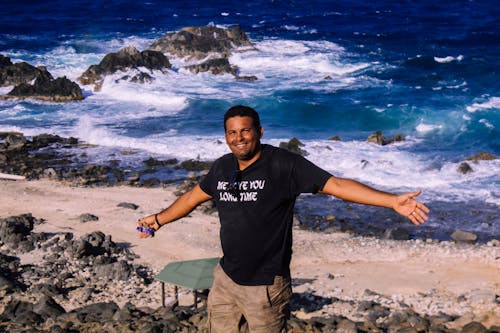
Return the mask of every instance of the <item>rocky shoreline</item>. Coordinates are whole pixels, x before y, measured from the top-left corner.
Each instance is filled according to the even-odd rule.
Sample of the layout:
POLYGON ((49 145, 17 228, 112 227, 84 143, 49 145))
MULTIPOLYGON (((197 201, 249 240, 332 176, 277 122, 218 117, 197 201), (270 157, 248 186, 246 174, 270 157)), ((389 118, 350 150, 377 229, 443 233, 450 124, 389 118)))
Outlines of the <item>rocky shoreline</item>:
MULTIPOLYGON (((0 219, 0 296, 0 331, 15 332, 206 332, 206 307, 176 306, 172 302, 166 307, 151 307, 158 299, 158 285, 154 283, 154 272, 146 266, 134 264, 135 255, 127 246, 115 244, 110 236, 98 231, 76 238, 72 232, 56 233, 35 232, 33 228, 46 222, 29 214, 0 219)), ((500 326, 487 327, 467 315, 459 316, 442 312, 432 315, 418 313, 402 300, 384 301, 384 296, 367 289, 360 299, 347 300, 334 297, 324 297, 307 291, 294 293, 291 305, 293 313, 312 313, 326 307, 335 308, 337 312, 350 308, 350 315, 327 315, 305 319, 292 315, 288 332, 500 332, 500 326)), ((482 295, 476 294, 469 297, 482 298, 481 302, 500 303, 500 295, 482 295)), ((296 290, 308 282, 296 277, 293 281, 296 290)), ((174 291, 170 288, 166 292, 171 296, 174 291)))

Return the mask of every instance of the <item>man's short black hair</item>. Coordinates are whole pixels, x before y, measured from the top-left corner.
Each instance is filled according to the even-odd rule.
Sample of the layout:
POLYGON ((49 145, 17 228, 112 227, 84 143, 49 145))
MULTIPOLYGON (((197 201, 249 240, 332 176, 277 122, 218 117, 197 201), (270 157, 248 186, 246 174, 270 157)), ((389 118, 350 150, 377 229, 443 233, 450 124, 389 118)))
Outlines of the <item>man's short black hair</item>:
POLYGON ((253 126, 258 130, 259 130, 261 126, 260 122, 260 118, 258 114, 253 108, 246 106, 241 105, 237 105, 232 107, 227 110, 224 116, 224 130, 226 130, 226 123, 227 119, 237 116, 243 117, 247 116, 252 118, 253 122, 253 126))

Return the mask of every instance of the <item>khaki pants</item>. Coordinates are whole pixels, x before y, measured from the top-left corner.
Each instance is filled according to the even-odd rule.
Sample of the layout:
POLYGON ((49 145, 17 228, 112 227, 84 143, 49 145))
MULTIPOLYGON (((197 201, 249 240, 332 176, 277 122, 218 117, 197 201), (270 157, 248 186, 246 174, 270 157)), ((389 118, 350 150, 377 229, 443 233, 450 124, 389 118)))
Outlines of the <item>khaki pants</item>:
POLYGON ((240 333, 244 332, 257 333, 279 333, 286 332, 286 321, 289 315, 289 309, 288 305, 292 294, 290 277, 275 276, 273 285, 253 286, 242 286, 232 281, 218 264, 214 270, 214 282, 208 297, 208 324, 210 333, 240 333))

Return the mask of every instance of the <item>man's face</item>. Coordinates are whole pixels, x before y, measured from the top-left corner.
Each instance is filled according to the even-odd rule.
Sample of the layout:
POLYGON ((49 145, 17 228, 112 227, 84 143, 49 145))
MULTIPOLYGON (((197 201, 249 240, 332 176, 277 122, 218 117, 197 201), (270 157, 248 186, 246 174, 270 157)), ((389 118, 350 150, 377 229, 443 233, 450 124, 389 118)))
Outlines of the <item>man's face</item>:
POLYGON ((225 136, 227 145, 238 160, 251 160, 260 149, 260 139, 263 133, 262 128, 256 129, 253 124, 253 118, 246 116, 243 117, 237 116, 226 119, 226 129, 225 136))

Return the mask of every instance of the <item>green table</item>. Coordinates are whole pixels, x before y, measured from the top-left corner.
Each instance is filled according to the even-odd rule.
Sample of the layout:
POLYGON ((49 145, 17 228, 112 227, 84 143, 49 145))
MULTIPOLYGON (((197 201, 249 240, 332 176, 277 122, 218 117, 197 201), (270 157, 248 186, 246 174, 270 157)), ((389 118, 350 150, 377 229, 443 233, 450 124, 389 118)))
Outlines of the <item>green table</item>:
POLYGON ((216 257, 185 261, 172 262, 166 265, 155 278, 162 283, 162 306, 165 307, 165 283, 169 283, 175 285, 175 294, 176 304, 178 304, 178 286, 189 288, 194 290, 195 300, 195 308, 197 307, 198 301, 198 290, 209 290, 213 283, 213 270, 221 258, 216 257))

